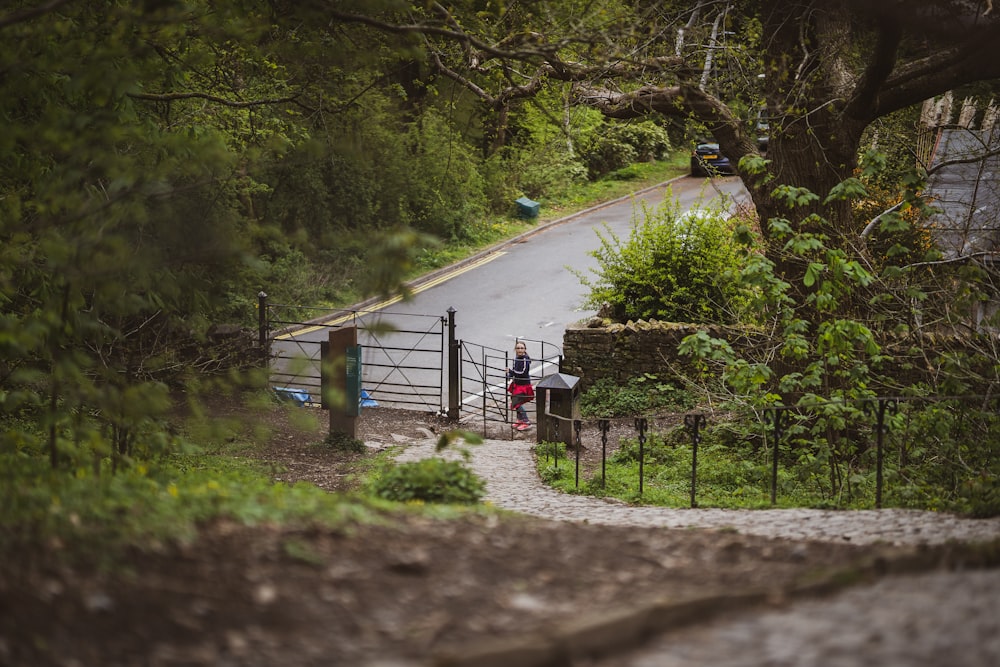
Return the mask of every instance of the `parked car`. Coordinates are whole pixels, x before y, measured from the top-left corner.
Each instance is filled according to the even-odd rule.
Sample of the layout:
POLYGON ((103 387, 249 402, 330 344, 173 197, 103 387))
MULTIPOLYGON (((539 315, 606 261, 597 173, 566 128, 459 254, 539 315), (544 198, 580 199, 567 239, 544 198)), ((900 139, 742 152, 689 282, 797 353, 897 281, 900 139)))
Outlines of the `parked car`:
POLYGON ((697 145, 691 156, 690 172, 692 176, 700 176, 731 175, 737 172, 727 156, 721 154, 719 145, 715 143, 703 143, 697 145))

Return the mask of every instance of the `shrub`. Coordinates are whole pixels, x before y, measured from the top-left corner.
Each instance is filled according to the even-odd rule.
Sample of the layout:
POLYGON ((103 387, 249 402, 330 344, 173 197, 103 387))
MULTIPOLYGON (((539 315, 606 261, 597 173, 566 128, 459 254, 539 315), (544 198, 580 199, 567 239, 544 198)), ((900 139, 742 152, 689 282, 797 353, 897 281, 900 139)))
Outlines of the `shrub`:
POLYGON ((581 149, 581 157, 586 164, 591 180, 621 169, 635 162, 657 160, 670 151, 670 143, 666 131, 655 123, 608 123, 600 125, 600 130, 590 135, 589 140, 581 149))
POLYGON ((460 462, 434 458, 419 460, 389 467, 371 482, 371 492, 376 496, 390 501, 403 502, 418 501, 447 504, 474 504, 480 502, 485 490, 485 483, 460 462))
POLYGON ((699 323, 731 323, 739 321, 752 293, 739 279, 745 256, 732 237, 733 227, 724 210, 700 208, 690 212, 682 212, 677 202, 668 196, 661 207, 654 211, 643 209, 642 219, 635 222, 628 239, 623 241, 616 236, 600 234, 601 247, 591 253, 598 261, 595 281, 580 274, 581 281, 590 289, 588 305, 596 308, 607 301, 621 319, 656 319, 668 321, 699 323))
POLYGON ((580 405, 581 415, 585 417, 615 417, 634 416, 648 413, 660 408, 670 407, 689 408, 695 403, 689 393, 676 387, 671 383, 660 379, 655 375, 646 373, 638 377, 630 378, 624 386, 618 384, 610 378, 600 378, 581 396, 580 405))
POLYGON ((366 451, 366 447, 364 441, 339 432, 332 432, 325 438, 324 443, 328 446, 337 451, 353 453, 361 453, 366 451))

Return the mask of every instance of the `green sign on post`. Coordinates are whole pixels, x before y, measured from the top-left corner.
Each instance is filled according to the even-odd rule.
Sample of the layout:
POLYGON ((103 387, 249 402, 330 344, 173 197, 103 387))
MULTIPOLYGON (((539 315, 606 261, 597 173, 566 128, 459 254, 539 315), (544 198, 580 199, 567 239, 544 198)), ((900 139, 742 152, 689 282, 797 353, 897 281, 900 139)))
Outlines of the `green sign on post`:
POLYGON ((361 408, 362 378, 362 349, 359 344, 345 348, 345 373, 346 377, 345 398, 345 412, 347 416, 356 417, 360 415, 361 408))

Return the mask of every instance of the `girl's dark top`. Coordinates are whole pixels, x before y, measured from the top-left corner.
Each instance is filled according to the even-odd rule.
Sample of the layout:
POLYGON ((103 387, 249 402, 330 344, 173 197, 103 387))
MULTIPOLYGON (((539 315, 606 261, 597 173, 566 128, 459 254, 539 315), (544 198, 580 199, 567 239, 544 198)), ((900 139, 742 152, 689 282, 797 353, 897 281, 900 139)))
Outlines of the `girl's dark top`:
POLYGON ((530 385, 530 369, 531 359, 526 353, 525 355, 520 355, 515 358, 513 366, 507 376, 513 379, 514 384, 519 385, 530 385))

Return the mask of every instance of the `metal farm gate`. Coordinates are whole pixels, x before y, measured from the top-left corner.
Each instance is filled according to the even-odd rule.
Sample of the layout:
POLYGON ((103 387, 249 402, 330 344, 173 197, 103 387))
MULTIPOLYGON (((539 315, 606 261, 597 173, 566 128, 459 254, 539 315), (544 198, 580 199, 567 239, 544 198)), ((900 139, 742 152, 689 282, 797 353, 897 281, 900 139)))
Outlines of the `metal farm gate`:
POLYGON ((266 295, 261 294, 258 303, 261 347, 268 351, 270 384, 277 390, 295 398, 308 396, 306 403, 319 405, 321 392, 321 358, 331 329, 353 326, 357 327, 358 343, 362 350, 362 388, 369 398, 383 406, 443 413, 443 379, 446 349, 445 328, 447 321, 445 317, 384 311, 342 310, 331 312, 325 309, 267 303, 266 295), (307 319, 307 315, 325 314, 321 319, 307 319))
MULTIPOLYGON (((506 392, 506 370, 513 362, 512 349, 502 350, 455 339, 455 310, 450 308, 445 316, 373 310, 330 310, 268 303, 265 293, 258 295, 260 347, 267 353, 271 386, 303 404, 319 406, 321 390, 321 361, 330 330, 350 326, 357 327, 358 343, 362 349, 362 397, 385 407, 435 412, 464 423, 482 421, 484 430, 487 422, 511 423, 511 412, 506 392)), ((537 380, 560 369, 561 350, 550 343, 522 338, 532 359, 531 376, 537 380)))
MULTIPOLYGON (((457 341, 460 373, 459 380, 459 404, 460 422, 482 421, 484 431, 488 422, 512 423, 513 413, 507 395, 507 384, 506 369, 512 366, 514 359, 512 349, 502 350, 463 341, 457 341)), ((534 385, 546 375, 558 371, 561 364, 561 350, 552 344, 542 341, 520 338, 518 340, 525 343, 532 361, 530 374, 534 385)))

